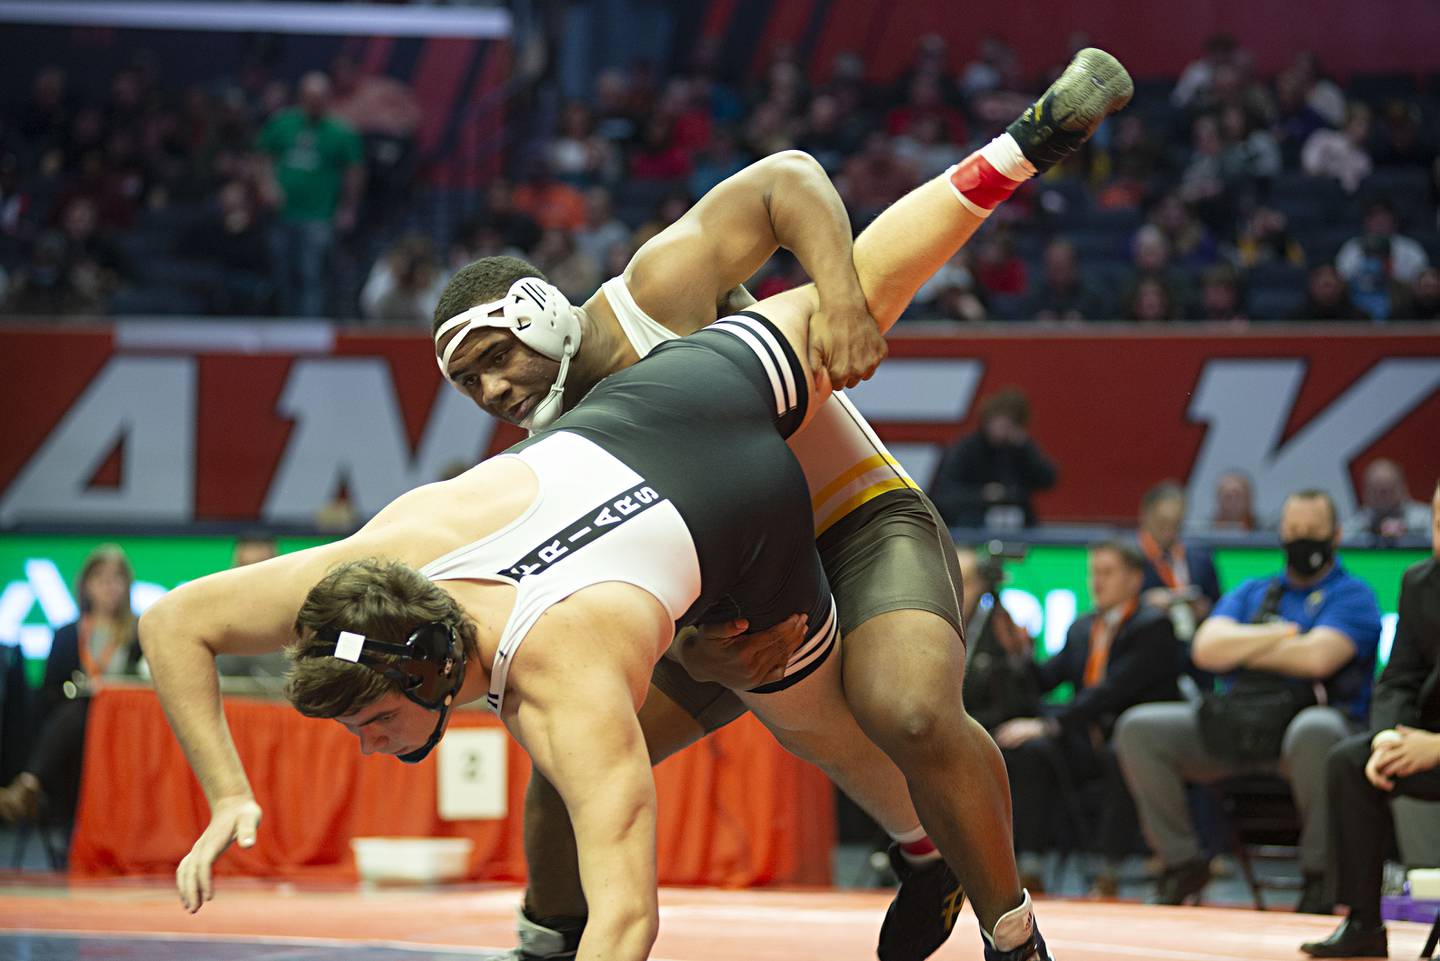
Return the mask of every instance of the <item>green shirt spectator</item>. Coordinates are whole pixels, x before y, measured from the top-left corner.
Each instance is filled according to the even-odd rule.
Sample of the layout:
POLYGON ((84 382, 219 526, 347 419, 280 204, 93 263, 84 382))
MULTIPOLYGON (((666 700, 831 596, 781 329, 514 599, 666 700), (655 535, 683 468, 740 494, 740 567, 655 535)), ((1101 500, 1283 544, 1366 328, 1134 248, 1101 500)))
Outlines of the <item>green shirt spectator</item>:
POLYGON ((340 206, 347 173, 363 161, 361 139, 348 124, 333 115, 312 116, 302 108, 292 108, 278 113, 267 122, 259 137, 259 147, 272 161, 276 181, 282 194, 281 215, 286 220, 332 220, 340 206))

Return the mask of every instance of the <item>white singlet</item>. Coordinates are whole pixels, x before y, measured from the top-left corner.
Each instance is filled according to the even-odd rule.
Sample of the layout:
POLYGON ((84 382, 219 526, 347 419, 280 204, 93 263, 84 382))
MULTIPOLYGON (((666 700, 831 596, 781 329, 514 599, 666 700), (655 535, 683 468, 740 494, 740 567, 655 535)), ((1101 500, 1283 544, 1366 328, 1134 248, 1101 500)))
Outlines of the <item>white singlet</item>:
POLYGON ((677 622, 699 595, 701 584, 700 564, 691 535, 674 504, 660 496, 635 471, 586 438, 562 431, 543 437, 518 452, 498 456, 519 458, 533 470, 539 482, 535 499, 525 512, 500 530, 424 565, 420 572, 433 581, 464 579, 506 582, 516 586, 515 604, 500 640, 491 671, 488 705, 497 715, 501 711, 510 662, 523 639, 546 610, 586 587, 605 582, 625 582, 649 592, 677 622), (551 566, 564 557, 566 564, 551 566))

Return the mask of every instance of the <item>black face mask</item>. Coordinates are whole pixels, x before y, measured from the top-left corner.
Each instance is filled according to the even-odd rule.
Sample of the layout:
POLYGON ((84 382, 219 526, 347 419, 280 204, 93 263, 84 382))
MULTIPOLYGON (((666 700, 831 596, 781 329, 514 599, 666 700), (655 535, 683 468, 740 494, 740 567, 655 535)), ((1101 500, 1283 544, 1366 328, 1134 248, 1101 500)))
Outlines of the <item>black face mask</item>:
POLYGON ((1287 541, 1283 544, 1286 555, 1288 568, 1304 579, 1314 575, 1332 561, 1334 556, 1334 546, 1331 540, 1327 539, 1300 538, 1287 541))

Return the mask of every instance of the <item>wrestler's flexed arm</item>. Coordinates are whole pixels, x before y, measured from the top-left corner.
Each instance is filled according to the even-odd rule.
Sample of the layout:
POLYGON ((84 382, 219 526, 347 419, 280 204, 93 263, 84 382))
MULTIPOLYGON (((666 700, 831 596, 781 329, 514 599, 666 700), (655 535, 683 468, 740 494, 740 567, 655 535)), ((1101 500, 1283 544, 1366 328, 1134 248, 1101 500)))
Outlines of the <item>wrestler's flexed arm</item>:
POLYGON ((656 798, 650 762, 636 714, 647 692, 651 668, 674 626, 665 610, 653 597, 625 584, 594 585, 546 612, 519 649, 512 666, 505 723, 564 800, 575 833, 581 880, 589 910, 589 918, 576 961, 639 961, 647 957, 658 927, 656 887, 656 798))
POLYGON ((213 896, 212 865, 234 840, 244 848, 253 844, 261 814, 224 717, 215 658, 218 654, 259 654, 278 650, 293 637, 292 626, 306 592, 344 552, 342 545, 327 545, 204 577, 171 591, 148 609, 139 621, 139 636, 160 702, 210 805, 212 822, 177 869, 177 885, 182 904, 193 913, 213 896))

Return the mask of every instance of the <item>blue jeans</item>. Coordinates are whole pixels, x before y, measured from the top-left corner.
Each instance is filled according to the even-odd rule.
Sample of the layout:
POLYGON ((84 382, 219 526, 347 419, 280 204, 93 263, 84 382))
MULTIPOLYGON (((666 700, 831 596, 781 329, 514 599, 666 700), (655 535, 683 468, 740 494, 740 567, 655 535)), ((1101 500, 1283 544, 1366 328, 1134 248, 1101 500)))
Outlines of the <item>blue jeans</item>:
POLYGON ((308 317, 324 317, 329 260, 334 241, 334 228, 331 222, 318 220, 282 221, 272 225, 271 234, 272 268, 280 313, 285 316, 308 317))

